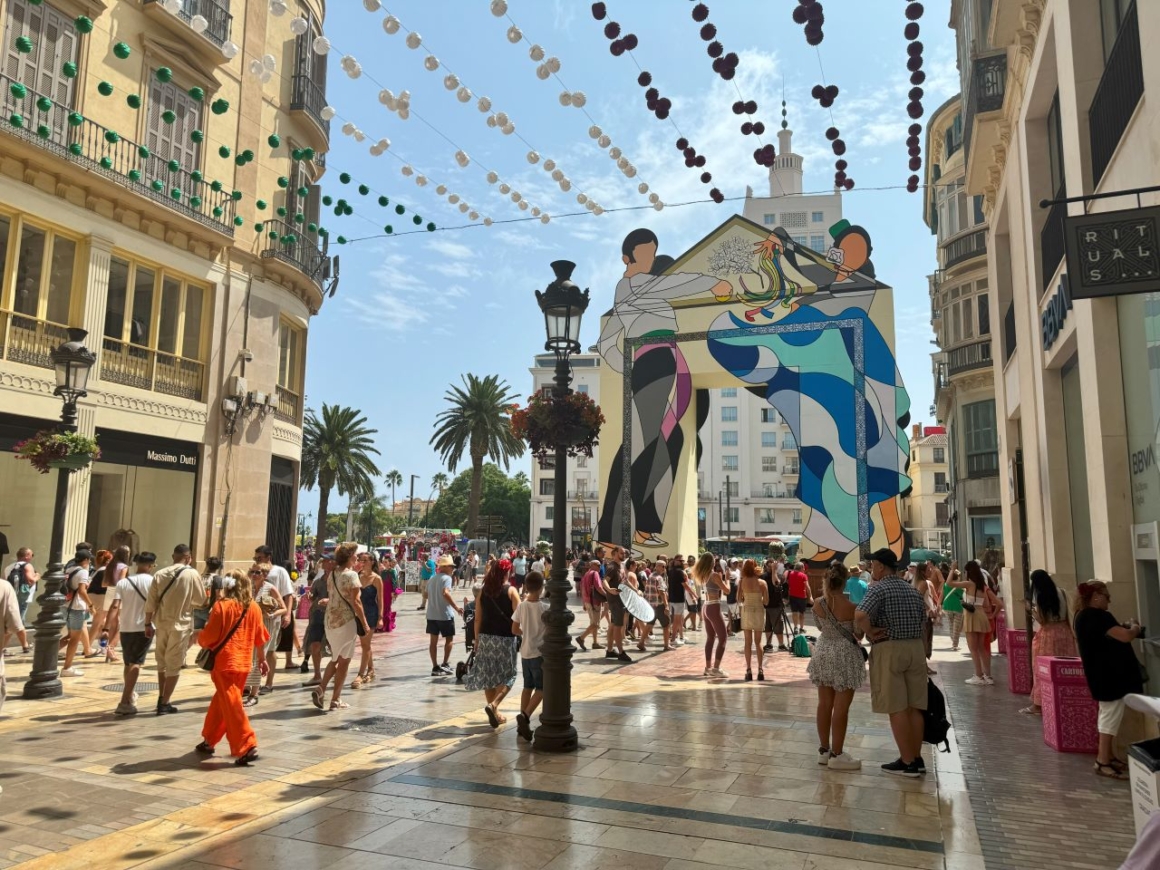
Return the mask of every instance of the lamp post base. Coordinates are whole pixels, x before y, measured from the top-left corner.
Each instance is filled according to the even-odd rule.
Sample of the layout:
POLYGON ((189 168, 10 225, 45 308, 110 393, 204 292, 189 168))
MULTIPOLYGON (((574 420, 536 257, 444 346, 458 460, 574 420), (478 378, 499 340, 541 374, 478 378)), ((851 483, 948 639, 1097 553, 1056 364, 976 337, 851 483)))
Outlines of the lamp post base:
MULTIPOLYGON (((29 678, 22 689, 22 697, 27 700, 38 700, 63 696, 63 688, 58 669, 58 653, 60 648, 61 630, 65 623, 61 610, 66 602, 60 591, 65 581, 63 566, 58 562, 49 565, 41 579, 45 592, 37 599, 40 606, 40 611, 35 622, 32 643, 34 650, 33 666, 29 678)), ((66 481, 68 472, 61 470, 59 479, 66 481)))
POLYGON ((541 724, 534 733, 533 748, 538 751, 553 753, 564 753, 577 751, 579 747, 578 734, 575 728, 571 724, 561 727, 545 724, 541 724))

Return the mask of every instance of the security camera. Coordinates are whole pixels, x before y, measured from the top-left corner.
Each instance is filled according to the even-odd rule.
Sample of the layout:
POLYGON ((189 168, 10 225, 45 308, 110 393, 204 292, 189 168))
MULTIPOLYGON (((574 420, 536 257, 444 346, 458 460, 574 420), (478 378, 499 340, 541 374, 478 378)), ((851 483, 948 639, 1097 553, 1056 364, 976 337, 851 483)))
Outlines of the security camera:
POLYGON ((239 355, 242 360, 246 362, 252 362, 254 358, 253 352, 248 349, 244 348, 240 350, 239 355))

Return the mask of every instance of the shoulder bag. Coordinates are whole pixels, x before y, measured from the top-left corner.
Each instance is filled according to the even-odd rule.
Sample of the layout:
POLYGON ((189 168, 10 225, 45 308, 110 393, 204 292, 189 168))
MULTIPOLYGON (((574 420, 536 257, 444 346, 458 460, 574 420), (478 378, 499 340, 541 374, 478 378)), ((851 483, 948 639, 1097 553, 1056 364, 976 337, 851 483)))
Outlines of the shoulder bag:
POLYGON ((217 654, 221 651, 231 638, 247 615, 247 610, 243 610, 238 619, 230 630, 221 641, 214 648, 207 647, 200 650, 196 657, 196 664, 203 670, 212 672, 217 654))
POLYGON ((358 618, 358 616, 350 602, 341 592, 338 585, 338 581, 334 576, 332 571, 327 580, 333 579, 335 588, 334 595, 342 599, 349 609, 356 624, 356 632, 359 637, 365 636, 366 632, 364 629, 363 624, 358 618))
POLYGON ((842 635, 857 647, 861 654, 864 662, 868 661, 869 655, 868 651, 864 645, 858 641, 856 637, 844 627, 841 623, 834 615, 827 602, 823 597, 821 601, 827 617, 832 624, 837 628, 842 635))

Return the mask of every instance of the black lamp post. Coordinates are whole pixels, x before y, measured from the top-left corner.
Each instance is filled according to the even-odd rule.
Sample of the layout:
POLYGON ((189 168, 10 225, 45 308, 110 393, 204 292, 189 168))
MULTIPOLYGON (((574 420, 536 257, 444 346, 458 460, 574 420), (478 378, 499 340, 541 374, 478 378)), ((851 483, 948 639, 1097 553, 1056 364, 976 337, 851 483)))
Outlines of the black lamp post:
MULTIPOLYGON (((552 568, 547 585, 550 607, 544 616, 545 634, 541 646, 543 655, 544 691, 540 724, 534 735, 534 748, 548 752, 569 752, 578 749, 577 731, 572 724, 570 671, 573 646, 568 628, 575 619, 567 604, 569 589, 565 556, 566 510, 566 475, 567 445, 556 445, 554 473, 554 500, 552 553, 552 568)), ((553 397, 559 399, 570 394, 571 373, 569 357, 580 350, 579 336, 582 317, 589 303, 588 289, 582 290, 570 280, 575 264, 561 259, 550 264, 557 278, 542 292, 536 291, 536 298, 545 318, 546 338, 545 349, 554 352, 556 359, 553 397)))
MULTIPOLYGON (((34 657, 31 674, 23 689, 23 697, 30 700, 61 696, 62 690, 57 664, 61 628, 65 624, 60 612, 66 598, 59 592, 65 580, 63 569, 63 546, 69 475, 73 469, 59 467, 51 532, 49 563, 43 578, 43 593, 37 598, 40 608, 35 624, 34 657)), ((86 388, 90 370, 96 357, 84 344, 86 329, 69 328, 69 340, 51 352, 57 383, 54 393, 64 400, 58 432, 76 432, 77 400, 87 395, 86 388)))

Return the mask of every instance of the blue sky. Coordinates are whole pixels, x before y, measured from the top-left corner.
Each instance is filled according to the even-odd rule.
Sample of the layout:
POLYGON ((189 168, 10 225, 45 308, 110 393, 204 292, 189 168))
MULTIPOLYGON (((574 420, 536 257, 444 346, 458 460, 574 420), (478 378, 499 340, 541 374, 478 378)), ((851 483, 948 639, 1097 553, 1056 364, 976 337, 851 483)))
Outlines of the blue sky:
MULTIPOLYGON (((525 396, 530 389, 529 365, 543 344, 543 323, 532 293, 551 281, 550 260, 575 260, 575 280, 593 292, 582 344, 594 342, 620 272, 619 245, 628 229, 648 225, 662 238, 661 251, 676 255, 740 209, 740 203, 702 204, 500 225, 498 221, 529 216, 486 180, 489 169, 551 216, 581 210, 575 195, 583 191, 607 209, 648 204, 636 187, 644 179, 666 204, 707 198, 707 189, 673 146, 679 130, 706 156, 716 184, 727 197, 767 189, 766 171, 751 160, 755 137, 742 136, 732 109, 737 85, 769 129, 764 141, 775 141, 783 84, 796 151, 805 158, 805 191, 822 191, 832 184, 833 158, 824 135, 831 118, 809 95, 822 76, 841 89, 832 114, 848 145, 847 160, 858 187, 844 197, 845 217, 871 231, 878 278, 895 288, 897 355, 916 421, 928 421, 932 394, 927 276, 936 266, 934 241, 921 219, 922 194, 866 188, 905 184, 908 177, 904 4, 895 0, 826 0, 825 38, 818 54, 790 18, 793 1, 709 3, 718 40, 741 57, 737 77, 727 83, 713 72, 688 1, 610 0, 606 22, 595 22, 588 3, 577 0, 508 0, 508 13, 528 38, 561 61, 560 79, 587 97, 586 111, 638 169, 638 177, 627 180, 588 133, 591 122, 579 109, 560 105, 560 82, 538 79, 527 41, 512 45, 506 35, 512 22, 492 15, 488 0, 430 0, 391 4, 372 14, 357 0, 328 3, 329 101, 337 110, 323 192, 352 199, 356 216, 324 219, 332 235, 360 239, 409 222, 338 182, 341 171, 444 227, 469 223, 435 188, 441 183, 497 223, 493 226, 364 240, 331 249, 341 255, 342 286, 311 323, 306 374, 307 406, 338 403, 360 408, 379 431, 380 468, 420 475, 415 494, 425 496, 441 462, 428 443, 447 388, 465 372, 500 375, 525 396), (660 122, 646 109, 633 58, 611 56, 602 28, 610 19, 640 39, 633 56, 673 105, 669 121, 660 122), (403 121, 379 102, 380 87, 410 92, 411 117, 403 121), (516 124, 516 134, 502 135, 475 106, 481 94, 516 124), (424 67, 425 51, 406 48, 406 30, 415 31, 444 66, 432 73, 424 67), (466 105, 443 85, 449 70, 474 93, 466 105), (573 183, 565 194, 541 166, 550 157, 573 183), (352 81, 338 65, 347 53, 358 59, 364 74, 352 81), (380 26, 389 10, 406 28, 390 36, 380 26), (360 144, 340 131, 347 120, 368 137, 360 144), (388 137, 390 153, 372 157, 369 145, 388 137), (466 169, 455 162, 457 148, 472 158, 466 169), (535 167, 526 159, 530 144, 542 158, 535 167), (431 180, 424 188, 414 182, 420 172, 431 180)), ((959 89, 947 0, 930 0, 921 23, 927 75, 926 116, 959 89)), ((302 493, 300 510, 316 511, 317 491, 302 493)))

